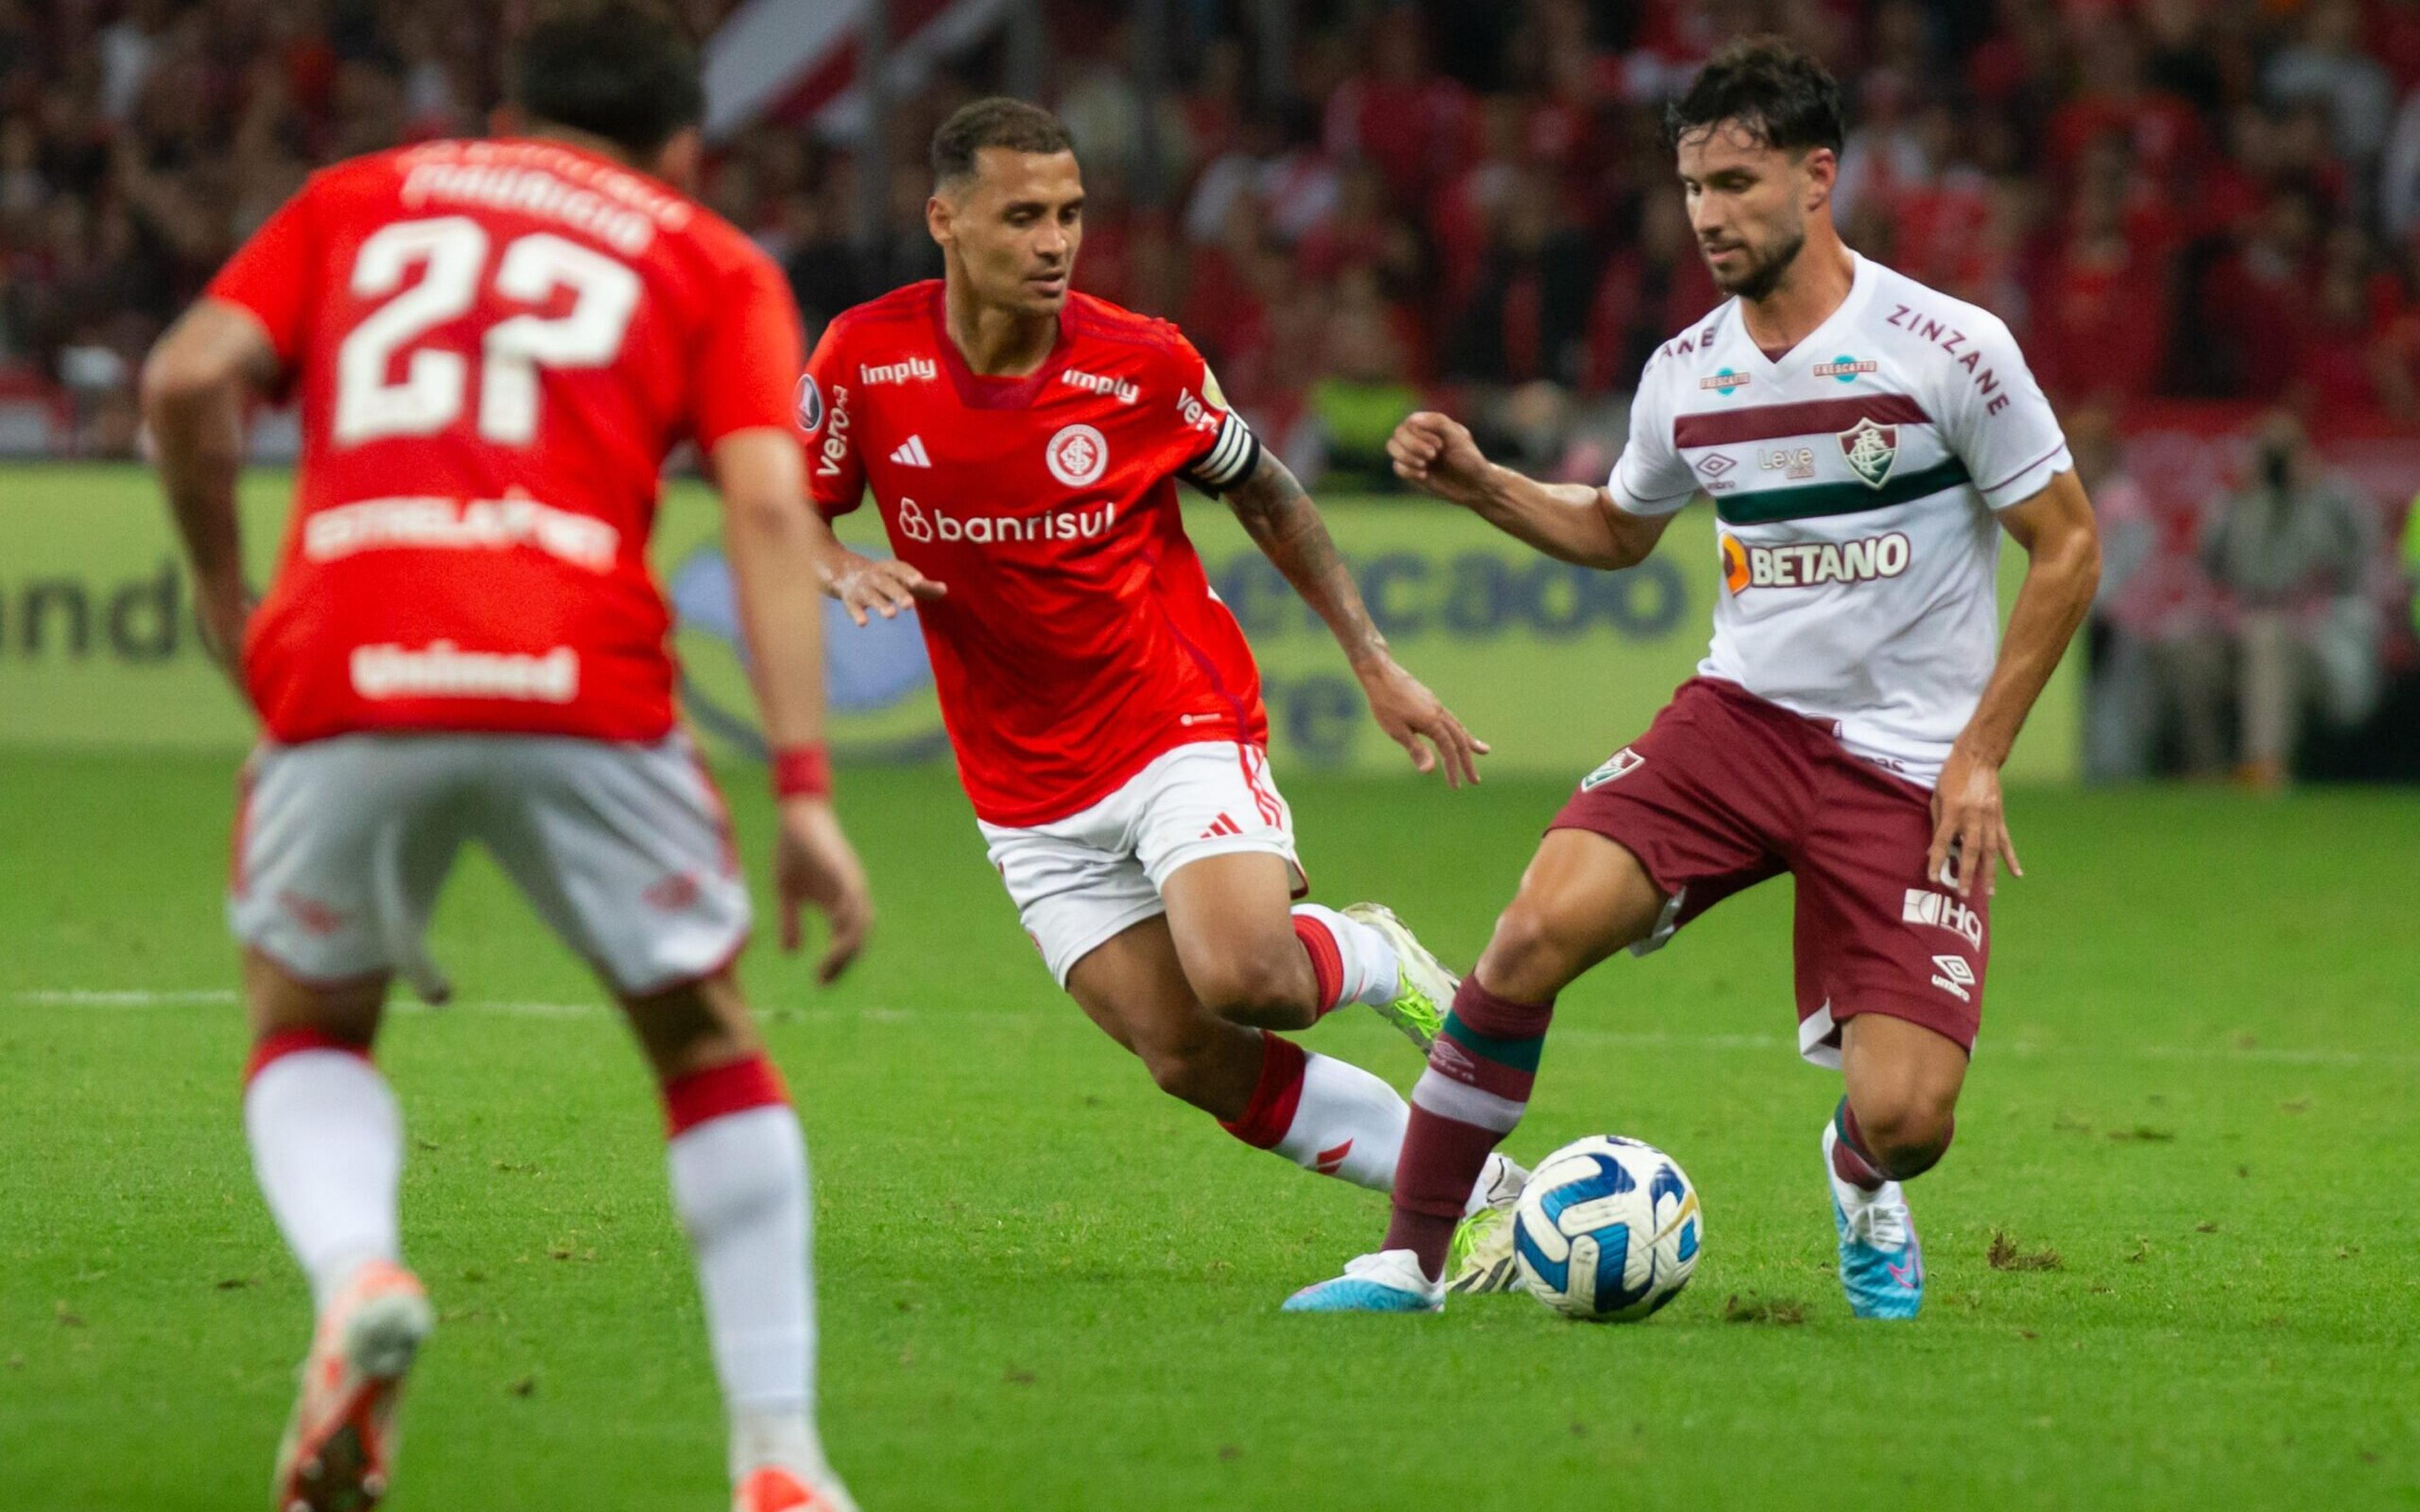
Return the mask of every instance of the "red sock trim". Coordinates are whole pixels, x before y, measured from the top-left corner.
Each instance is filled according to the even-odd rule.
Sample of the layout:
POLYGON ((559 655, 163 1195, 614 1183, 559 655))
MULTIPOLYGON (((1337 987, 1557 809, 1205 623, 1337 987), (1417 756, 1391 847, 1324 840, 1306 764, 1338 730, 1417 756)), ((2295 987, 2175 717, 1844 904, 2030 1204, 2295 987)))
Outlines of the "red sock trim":
POLYGON ((668 1137, 675 1137, 714 1119, 759 1107, 786 1105, 789 1100, 783 1081, 770 1061, 760 1054, 737 1061, 700 1071, 666 1083, 662 1089, 666 1111, 668 1137))
POLYGON ((1329 927, 1316 917, 1297 913, 1291 916, 1293 930, 1307 953, 1315 980, 1316 1012, 1323 1016, 1340 1007, 1342 995, 1343 974, 1341 949, 1329 927))
POLYGON ((1264 1052, 1260 1076, 1245 1111, 1234 1120, 1220 1120, 1221 1127, 1245 1143, 1263 1149, 1273 1149, 1284 1138, 1295 1117, 1301 1096, 1308 1057, 1298 1044, 1279 1035, 1263 1031, 1264 1052))
POLYGON ((372 1058, 366 1046, 314 1029, 305 1028, 280 1031, 263 1036, 256 1040, 245 1068, 243 1079, 246 1086, 273 1061, 295 1053, 322 1050, 350 1055, 367 1063, 372 1058))

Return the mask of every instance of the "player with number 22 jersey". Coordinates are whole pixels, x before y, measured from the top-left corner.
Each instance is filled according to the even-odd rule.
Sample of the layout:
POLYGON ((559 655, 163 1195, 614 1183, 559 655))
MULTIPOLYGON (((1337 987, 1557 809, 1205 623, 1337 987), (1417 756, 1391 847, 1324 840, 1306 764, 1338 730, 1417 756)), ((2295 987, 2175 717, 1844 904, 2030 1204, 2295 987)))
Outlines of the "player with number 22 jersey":
POLYGON ((636 0, 606 0, 532 25, 515 65, 515 138, 432 143, 349 161, 318 173, 229 260, 146 368, 146 401, 210 646, 232 665, 264 727, 237 814, 228 900, 256 1042, 245 1086, 245 1124, 264 1197, 311 1283, 318 1319, 273 1479, 276 1512, 363 1512, 393 1485, 400 1387, 436 1314, 400 1251, 401 1111, 370 1057, 391 980, 401 975, 433 1001, 447 991, 421 938, 458 851, 480 844, 624 1009, 662 1088, 675 1205, 695 1242, 714 1356, 729 1412, 735 1512, 850 1512, 812 1423, 812 1309, 803 1139, 732 969, 751 926, 749 893, 720 795, 675 720, 667 611, 646 560, 666 455, 693 442, 724 502, 730 556, 781 796, 776 875, 785 946, 807 902, 832 919, 827 980, 854 956, 870 913, 861 872, 829 806, 818 606, 788 590, 814 572, 824 528, 802 501, 805 458, 788 414, 800 342, 786 283, 767 255, 682 192, 699 167, 699 62, 674 25, 636 0), (292 511, 271 591, 251 609, 234 501, 244 404, 283 391, 298 401, 303 439, 292 511))

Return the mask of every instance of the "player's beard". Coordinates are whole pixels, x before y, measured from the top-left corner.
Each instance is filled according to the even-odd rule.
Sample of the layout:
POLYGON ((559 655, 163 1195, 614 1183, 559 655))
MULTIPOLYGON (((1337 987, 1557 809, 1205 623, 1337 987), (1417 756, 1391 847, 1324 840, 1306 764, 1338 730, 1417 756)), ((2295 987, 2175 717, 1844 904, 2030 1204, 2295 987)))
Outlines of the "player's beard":
POLYGON ((1755 302, 1770 296, 1793 265, 1805 243, 1804 230, 1793 231, 1761 257, 1744 244, 1751 259, 1746 269, 1728 281, 1709 264, 1709 271, 1722 292, 1755 302))

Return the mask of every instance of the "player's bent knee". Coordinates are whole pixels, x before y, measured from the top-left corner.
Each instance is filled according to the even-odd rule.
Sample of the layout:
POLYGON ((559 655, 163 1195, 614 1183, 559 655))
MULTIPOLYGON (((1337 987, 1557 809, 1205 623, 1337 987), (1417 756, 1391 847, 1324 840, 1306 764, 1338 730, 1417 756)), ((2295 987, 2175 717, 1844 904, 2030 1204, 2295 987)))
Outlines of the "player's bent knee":
POLYGON ((1202 1004, 1219 1018, 1258 1028, 1305 1028, 1316 1020, 1315 989, 1307 966, 1288 971, 1281 956, 1280 961, 1248 958, 1221 961, 1201 971, 1198 980, 1188 972, 1188 981, 1202 1004))
POLYGON ((1489 991, 1516 1001, 1542 1002, 1551 998, 1587 965, 1567 929, 1548 911, 1525 897, 1519 899, 1500 916, 1477 969, 1489 991))
POLYGON ((1941 1161, 1954 1135, 1955 1095, 1908 1089, 1882 1095, 1869 1094, 1861 1102, 1852 1102, 1863 1139, 1885 1171, 1894 1179, 1905 1180, 1923 1173, 1941 1161))

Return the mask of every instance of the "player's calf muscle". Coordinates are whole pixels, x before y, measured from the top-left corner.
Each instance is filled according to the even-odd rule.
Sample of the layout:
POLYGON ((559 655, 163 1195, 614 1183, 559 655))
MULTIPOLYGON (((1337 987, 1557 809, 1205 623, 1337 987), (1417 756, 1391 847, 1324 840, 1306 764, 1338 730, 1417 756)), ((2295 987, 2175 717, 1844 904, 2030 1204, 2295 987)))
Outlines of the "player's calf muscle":
POLYGON ((303 981, 257 949, 244 951, 244 986, 251 1027, 256 1039, 296 1030, 312 1030, 366 1049, 376 1037, 390 980, 383 972, 338 982, 321 983, 303 981))
POLYGON ((1258 1034, 1233 1025, 1221 1025, 1218 1030, 1179 1043, 1153 1042, 1139 1044, 1136 1048, 1156 1086, 1162 1091, 1217 1118, 1230 1119, 1243 1115, 1260 1073, 1263 1054, 1258 1034))
POLYGON ((733 973, 726 971, 655 994, 619 998, 630 1025, 659 1080, 668 1081, 748 1058, 761 1051, 761 1042, 733 973))

